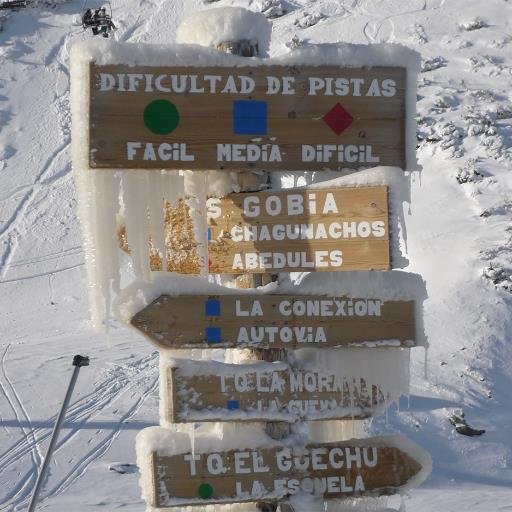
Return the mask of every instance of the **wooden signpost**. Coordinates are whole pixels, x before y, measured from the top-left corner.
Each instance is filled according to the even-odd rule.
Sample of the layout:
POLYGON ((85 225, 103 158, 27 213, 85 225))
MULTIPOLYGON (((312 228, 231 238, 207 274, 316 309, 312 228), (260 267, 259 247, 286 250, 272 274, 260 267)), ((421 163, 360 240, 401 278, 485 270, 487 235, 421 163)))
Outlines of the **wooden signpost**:
POLYGON ((405 94, 406 70, 400 67, 345 68, 337 66, 303 66, 261 65, 232 67, 160 67, 113 65, 90 64, 90 168, 134 169, 147 168, 158 169, 293 170, 314 170, 371 167, 382 165, 396 166, 405 169, 405 94))
MULTIPOLYGON (((163 406, 166 422, 239 421, 268 421, 264 435, 260 428, 221 440, 201 434, 197 441, 170 429, 150 428, 137 435, 137 451, 144 497, 152 510, 199 505, 259 502, 258 507, 270 511, 299 493, 313 495, 317 501, 394 494, 420 484, 430 471, 428 454, 403 438, 389 437, 308 444, 304 437, 291 434, 291 422, 334 419, 361 419, 384 411, 388 397, 356 372, 300 366, 289 349, 352 347, 413 347, 418 344, 414 301, 384 300, 371 297, 260 294, 160 296, 131 319, 131 325, 161 349, 250 348, 266 361, 238 365, 173 359, 161 372, 163 406)), ((89 119, 86 173, 128 170, 314 171, 331 170, 337 171, 386 166, 411 170, 415 162, 406 161, 406 118, 413 119, 414 112, 406 112, 406 81, 415 79, 396 57, 397 66, 367 66, 368 59, 354 67, 331 65, 284 65, 262 60, 218 60, 207 50, 190 66, 184 53, 177 66, 104 64, 89 61, 89 97, 83 101, 79 118, 89 119)), ((354 188, 298 189, 237 194, 207 200, 209 274, 274 274, 281 272, 388 270, 392 268, 387 186, 354 188)), ((187 208, 179 218, 168 214, 174 205, 162 204, 162 195, 155 180, 151 189, 157 205, 139 210, 142 220, 151 212, 137 247, 153 258, 153 267, 197 274, 200 258, 188 236, 183 251, 192 264, 178 269, 167 264, 176 248, 163 246, 174 236, 181 219, 194 221, 187 208)), ((120 228, 117 233, 127 251, 131 244, 129 230, 120 228)), ((134 62, 160 62, 155 53, 150 61, 141 52, 134 62)), ((204 224, 186 232, 206 235, 204 224)), ((354 65, 354 57, 349 57, 345 66, 354 65)), ((204 251, 200 268, 207 266, 204 251)), ((100 51, 96 60, 107 61, 100 51)), ((136 193, 126 203, 136 203, 136 193)), ((364 55, 357 47, 353 55, 364 55)))
POLYGON ((257 363, 245 365, 202 361, 175 360, 165 366, 162 397, 167 423, 214 421, 284 421, 340 419, 363 419, 385 410, 385 397, 376 386, 369 390, 364 379, 344 376, 339 372, 335 373, 318 370, 292 369, 287 363, 257 363))
POLYGON ((173 296, 163 295, 133 317, 130 323, 160 348, 313 348, 330 348, 344 346, 415 346, 416 335, 414 301, 384 301, 377 299, 332 297, 328 296, 250 295, 215 295, 173 296))
POLYGON ((358 188, 311 189, 256 193, 232 194, 222 199, 211 198, 208 202, 209 243, 208 247, 209 271, 213 273, 273 273, 283 271, 385 270, 390 269, 387 187, 362 187, 358 188))
POLYGON ((154 496, 148 496, 150 505, 156 509, 178 506, 259 501, 283 501, 297 493, 309 494, 322 499, 337 499, 351 497, 397 494, 415 479, 419 484, 425 477, 422 462, 428 460, 428 455, 418 447, 400 437, 390 436, 340 442, 303 445, 289 445, 274 443, 272 447, 255 447, 204 452, 199 451, 169 455, 153 449, 140 459, 142 478, 154 481, 154 496), (406 443, 407 449, 402 448, 402 442, 406 443))

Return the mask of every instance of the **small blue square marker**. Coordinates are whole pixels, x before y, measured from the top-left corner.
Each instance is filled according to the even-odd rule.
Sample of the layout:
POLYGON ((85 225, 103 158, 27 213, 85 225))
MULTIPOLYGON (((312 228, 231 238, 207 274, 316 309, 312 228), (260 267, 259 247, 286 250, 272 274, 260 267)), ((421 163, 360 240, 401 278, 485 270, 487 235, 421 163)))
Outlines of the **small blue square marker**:
POLYGON ((221 315, 221 308, 220 301, 217 299, 209 299, 205 301, 205 316, 215 316, 217 317, 221 315))
POLYGON ((208 228, 207 233, 208 242, 210 242, 212 239, 212 229, 210 228, 208 228))
POLYGON ((237 400, 229 400, 227 403, 227 409, 230 410, 236 410, 240 408, 239 401, 237 400))
POLYGON ((219 327, 206 327, 206 342, 209 343, 214 344, 221 343, 221 328, 219 327))
POLYGON ((263 135, 267 134, 267 102, 263 101, 243 100, 238 100, 233 102, 233 130, 236 135, 263 135))

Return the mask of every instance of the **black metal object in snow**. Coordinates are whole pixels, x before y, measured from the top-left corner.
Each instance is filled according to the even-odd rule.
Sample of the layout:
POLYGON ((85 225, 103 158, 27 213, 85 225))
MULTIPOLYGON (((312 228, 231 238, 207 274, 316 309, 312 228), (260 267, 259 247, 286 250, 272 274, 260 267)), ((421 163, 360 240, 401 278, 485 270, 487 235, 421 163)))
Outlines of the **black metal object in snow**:
POLYGON ((27 512, 34 512, 40 490, 44 480, 49 463, 51 459, 64 418, 70 400, 74 389, 80 368, 85 366, 89 366, 89 359, 87 356, 75 355, 72 364, 75 367, 60 411, 53 431, 49 446, 38 476, 27 512))

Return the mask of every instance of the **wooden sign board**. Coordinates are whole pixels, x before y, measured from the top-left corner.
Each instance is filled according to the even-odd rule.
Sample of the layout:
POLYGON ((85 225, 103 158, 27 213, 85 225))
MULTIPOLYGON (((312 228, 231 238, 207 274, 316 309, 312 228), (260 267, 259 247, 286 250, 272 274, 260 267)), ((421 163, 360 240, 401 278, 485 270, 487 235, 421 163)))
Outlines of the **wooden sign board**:
POLYGON ((414 301, 386 301, 364 298, 359 299, 324 296, 254 295, 214 295, 173 296, 162 295, 132 318, 131 324, 160 348, 263 348, 328 348, 344 346, 414 346, 416 338, 414 301))
POLYGON ((166 419, 170 423, 214 421, 286 421, 340 419, 362 419, 383 411, 385 407, 385 398, 376 386, 368 390, 365 380, 317 370, 292 369, 285 363, 258 363, 242 365, 206 361, 175 360, 164 367, 165 390, 162 394, 166 419))
POLYGON ((152 496, 145 496, 151 506, 157 509, 166 507, 262 501, 268 502, 283 501, 294 494, 301 493, 315 496, 322 500, 395 494, 414 484, 418 484, 427 477, 428 467, 422 468, 422 462, 430 460, 428 454, 412 443, 403 441, 408 448, 414 447, 411 452, 402 445, 402 438, 390 436, 330 443, 317 443, 306 446, 275 445, 267 448, 246 448, 204 453, 197 449, 194 453, 167 455, 156 450, 141 456, 138 461, 143 481, 154 483, 152 496))
POLYGON ((390 269, 387 187, 361 187, 320 190, 315 189, 274 192, 232 194, 223 199, 212 198, 208 202, 209 245, 208 250, 210 273, 237 273, 294 271, 381 270, 390 269))
POLYGON ((405 95, 406 69, 399 67, 344 68, 339 66, 299 66, 263 65, 232 67, 159 67, 116 65, 98 65, 90 63, 90 168, 154 169, 297 170, 314 170, 371 167, 381 165, 405 168, 405 95))

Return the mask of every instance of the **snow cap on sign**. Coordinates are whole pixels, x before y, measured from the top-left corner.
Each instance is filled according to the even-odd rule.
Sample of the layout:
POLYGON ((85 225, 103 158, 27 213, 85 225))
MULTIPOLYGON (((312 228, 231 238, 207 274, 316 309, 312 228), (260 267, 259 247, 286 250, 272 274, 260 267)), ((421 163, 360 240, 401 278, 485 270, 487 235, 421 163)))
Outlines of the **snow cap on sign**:
POLYGON ((195 12, 181 23, 177 30, 176 42, 180 44, 195 44, 208 47, 216 47, 220 42, 246 40, 257 42, 261 56, 268 54, 271 34, 271 25, 263 14, 254 12, 238 7, 224 7, 195 12))

